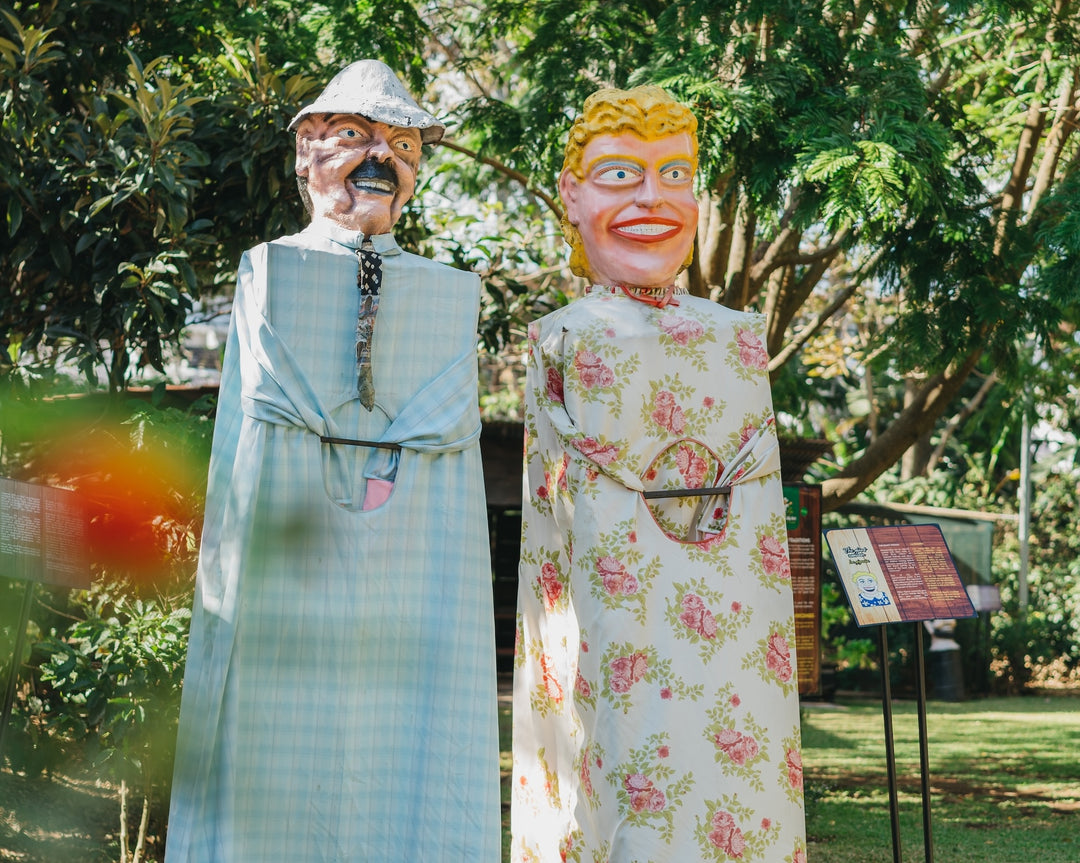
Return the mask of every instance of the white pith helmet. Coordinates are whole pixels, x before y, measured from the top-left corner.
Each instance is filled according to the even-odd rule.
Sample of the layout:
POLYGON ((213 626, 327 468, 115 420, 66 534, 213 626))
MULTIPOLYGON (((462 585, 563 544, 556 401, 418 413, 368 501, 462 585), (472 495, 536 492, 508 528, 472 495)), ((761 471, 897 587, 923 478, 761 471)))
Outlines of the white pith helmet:
POLYGON ((288 128, 293 131, 304 117, 314 114, 353 114, 362 116, 372 121, 394 126, 420 129, 422 143, 434 144, 442 138, 445 128, 436 118, 418 105, 391 69, 380 60, 368 59, 352 63, 335 75, 315 101, 302 108, 293 119, 288 128))

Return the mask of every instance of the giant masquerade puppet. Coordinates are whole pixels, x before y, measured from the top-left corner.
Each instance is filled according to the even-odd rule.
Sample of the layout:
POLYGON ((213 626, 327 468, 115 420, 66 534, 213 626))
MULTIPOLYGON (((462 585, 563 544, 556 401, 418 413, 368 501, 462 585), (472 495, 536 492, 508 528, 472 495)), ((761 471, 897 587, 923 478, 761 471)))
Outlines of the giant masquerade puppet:
POLYGON ((697 161, 696 119, 658 87, 593 93, 571 131, 560 186, 573 271, 591 281, 584 297, 533 323, 529 330, 526 399, 526 456, 513 713, 512 858, 515 863, 709 861, 805 863, 804 815, 792 600, 782 490, 761 315, 738 312, 676 290, 675 277, 690 259, 698 217, 693 184, 697 161))
POLYGON ((439 141, 444 127, 416 104, 386 65, 369 59, 347 67, 294 120, 297 177, 312 221, 303 232, 254 247, 241 260, 216 422, 168 831, 167 863, 320 863, 358 861, 495 863, 499 858, 498 750, 490 567, 480 454, 475 343, 480 290, 477 277, 402 251, 390 231, 414 191, 422 144, 439 141))

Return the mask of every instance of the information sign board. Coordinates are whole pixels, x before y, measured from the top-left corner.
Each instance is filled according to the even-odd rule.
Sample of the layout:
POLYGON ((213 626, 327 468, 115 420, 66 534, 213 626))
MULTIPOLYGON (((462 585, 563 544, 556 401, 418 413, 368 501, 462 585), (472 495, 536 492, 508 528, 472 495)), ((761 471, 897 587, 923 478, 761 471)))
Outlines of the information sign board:
POLYGON ((820 671, 821 667, 821 583, 820 572, 821 550, 821 486, 806 484, 785 484, 783 488, 786 508, 786 522, 794 608, 795 635, 799 694, 804 695, 818 694, 821 689, 820 671))
POLYGON ((976 617, 976 612, 954 563, 940 528, 934 524, 914 524, 879 527, 830 529, 824 534, 859 627, 892 622, 976 617))
POLYGON ((39 582, 73 588, 89 588, 91 583, 87 536, 87 519, 85 511, 76 494, 69 490, 0 478, 0 575, 16 579, 39 582))

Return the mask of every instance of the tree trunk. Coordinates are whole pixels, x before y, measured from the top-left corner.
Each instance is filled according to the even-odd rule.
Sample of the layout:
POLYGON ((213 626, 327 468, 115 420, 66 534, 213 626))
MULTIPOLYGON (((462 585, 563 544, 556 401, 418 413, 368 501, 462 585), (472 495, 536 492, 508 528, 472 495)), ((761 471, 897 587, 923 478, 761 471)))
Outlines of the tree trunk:
MULTIPOLYGON (((931 429, 920 434, 916 440, 905 452, 901 460, 901 480, 909 480, 913 478, 926 475, 928 463, 932 450, 932 444, 930 438, 931 429)), ((904 403, 905 407, 918 397, 918 381, 910 376, 905 379, 905 388, 904 403)))
POLYGON ((120 863, 128 863, 129 847, 127 819, 127 786, 125 781, 121 780, 119 793, 120 799, 120 820, 119 839, 120 863))
POLYGON ((926 380, 894 422, 886 428, 859 458, 850 463, 836 475, 822 483, 822 512, 832 511, 855 497, 901 457, 906 450, 925 432, 929 430, 943 413, 974 369, 982 353, 981 348, 968 356, 961 364, 926 380))
POLYGON ((757 221, 756 215, 745 199, 737 211, 725 280, 721 303, 731 309, 743 309, 749 304, 751 292, 750 287, 750 274, 757 221))
POLYGON ((949 441, 962 424, 980 408, 997 382, 996 372, 991 372, 983 382, 975 396, 968 400, 961 411, 950 419, 942 433, 938 442, 926 463, 926 473, 932 472, 945 454, 949 441))
POLYGON ((136 845, 133 857, 132 863, 142 863, 145 852, 146 838, 148 830, 151 802, 149 793, 145 793, 142 802, 142 808, 136 845))
POLYGON ((701 270, 703 295, 715 300, 720 299, 717 295, 725 283, 731 250, 734 215, 734 196, 726 196, 727 178, 720 178, 717 190, 711 190, 702 196, 699 202, 698 243, 696 259, 701 270))

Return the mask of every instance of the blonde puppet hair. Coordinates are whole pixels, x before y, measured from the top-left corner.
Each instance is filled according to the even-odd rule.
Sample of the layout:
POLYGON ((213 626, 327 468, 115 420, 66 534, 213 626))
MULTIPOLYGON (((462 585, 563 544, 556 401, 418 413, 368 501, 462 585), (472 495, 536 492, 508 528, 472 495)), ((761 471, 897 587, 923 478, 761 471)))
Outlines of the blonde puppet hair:
MULTIPOLYGON (((593 137, 631 132, 647 142, 683 132, 689 133, 692 145, 693 171, 697 169, 698 142, 696 133, 698 122, 690 109, 674 100, 663 88, 647 85, 627 90, 608 88, 596 91, 586 99, 582 112, 571 128, 565 150, 563 172, 569 170, 579 181, 585 178, 582 158, 585 147, 593 137)), ((563 214, 561 226, 566 242, 571 246, 570 269, 576 275, 589 278, 589 269, 580 233, 563 214)), ((693 252, 692 246, 682 269, 691 263, 693 252)))

